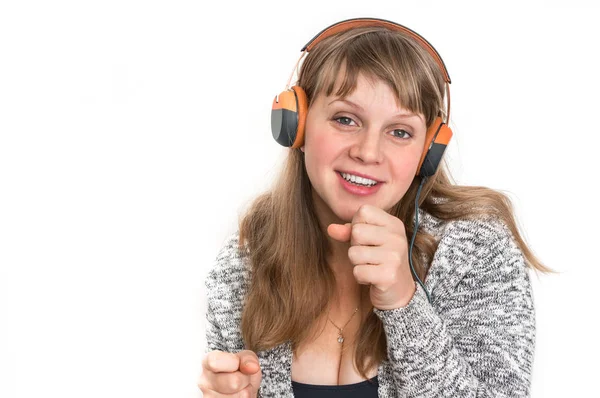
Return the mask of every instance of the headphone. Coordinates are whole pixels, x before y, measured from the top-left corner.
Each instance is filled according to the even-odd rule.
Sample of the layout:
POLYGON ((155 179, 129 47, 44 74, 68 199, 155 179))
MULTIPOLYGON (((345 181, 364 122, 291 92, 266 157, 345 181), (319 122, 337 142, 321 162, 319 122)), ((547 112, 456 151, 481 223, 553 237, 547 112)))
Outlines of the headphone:
POLYGON ((283 147, 300 148, 304 143, 305 125, 308 103, 305 91, 298 85, 289 87, 293 74, 301 60, 314 46, 324 39, 335 34, 359 27, 384 27, 391 30, 406 33, 424 47, 434 59, 442 72, 446 84, 447 112, 446 123, 438 116, 427 130, 424 150, 417 168, 416 176, 429 177, 435 173, 452 136, 452 132, 447 123, 450 113, 450 96, 449 85, 451 81, 443 60, 431 44, 421 36, 412 30, 394 22, 375 18, 357 18, 342 21, 329 26, 320 32, 301 49, 302 53, 293 70, 285 90, 275 97, 272 105, 271 118, 271 127, 273 138, 283 147))

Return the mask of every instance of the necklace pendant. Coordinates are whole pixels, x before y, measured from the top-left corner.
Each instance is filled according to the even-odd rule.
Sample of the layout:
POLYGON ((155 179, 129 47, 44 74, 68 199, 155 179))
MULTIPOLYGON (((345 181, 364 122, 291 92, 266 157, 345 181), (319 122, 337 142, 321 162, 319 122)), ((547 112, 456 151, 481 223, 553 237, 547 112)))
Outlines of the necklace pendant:
POLYGON ((344 340, 343 336, 340 334, 337 340, 338 342, 338 343, 342 344, 344 340))

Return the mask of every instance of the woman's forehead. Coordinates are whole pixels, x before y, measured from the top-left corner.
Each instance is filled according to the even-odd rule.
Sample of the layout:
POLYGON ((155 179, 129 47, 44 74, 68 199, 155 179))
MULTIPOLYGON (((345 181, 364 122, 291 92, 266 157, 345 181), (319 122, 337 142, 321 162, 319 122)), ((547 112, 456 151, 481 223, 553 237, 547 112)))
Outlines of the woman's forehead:
POLYGON ((398 91, 389 81, 364 71, 360 71, 353 76, 349 77, 341 70, 337 75, 335 81, 325 81, 314 95, 313 102, 318 99, 322 100, 327 105, 337 101, 353 103, 349 105, 360 105, 360 98, 355 95, 359 86, 362 88, 370 86, 374 88, 383 86, 387 86, 393 93, 398 109, 404 111, 401 113, 410 113, 418 115, 421 113, 416 109, 412 108, 403 103, 398 91))

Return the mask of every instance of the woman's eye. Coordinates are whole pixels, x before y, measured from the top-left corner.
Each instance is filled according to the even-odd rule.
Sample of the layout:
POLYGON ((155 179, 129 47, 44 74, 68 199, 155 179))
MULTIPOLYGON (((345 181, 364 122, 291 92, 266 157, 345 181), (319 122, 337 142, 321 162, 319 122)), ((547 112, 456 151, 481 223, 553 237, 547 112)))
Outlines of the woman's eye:
POLYGON ((392 132, 395 137, 400 138, 407 138, 411 137, 411 134, 406 131, 407 130, 400 129, 396 129, 392 132))
POLYGON ((351 118, 342 116, 340 117, 338 117, 334 118, 334 120, 343 125, 345 125, 350 126, 353 121, 351 118))
MULTIPOLYGON (((412 135, 412 134, 402 129, 395 129, 392 131, 392 135, 397 138, 403 139, 407 139, 413 136, 412 135)), ((344 116, 341 116, 333 118, 333 120, 342 125, 347 126, 352 126, 352 122, 353 123, 355 124, 354 120, 349 117, 344 116)))

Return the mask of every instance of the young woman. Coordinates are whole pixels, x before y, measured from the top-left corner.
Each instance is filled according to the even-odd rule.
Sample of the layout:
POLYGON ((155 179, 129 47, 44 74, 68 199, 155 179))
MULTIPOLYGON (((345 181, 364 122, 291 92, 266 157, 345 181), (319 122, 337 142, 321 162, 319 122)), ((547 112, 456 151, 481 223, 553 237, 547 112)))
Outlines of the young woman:
POLYGON ((452 134, 448 127, 450 78, 441 57, 425 39, 409 29, 389 21, 374 19, 358 19, 339 22, 325 29, 305 46, 297 84, 275 98, 272 111, 273 137, 281 144, 290 147, 286 164, 272 189, 258 197, 241 220, 238 231, 228 238, 205 282, 208 293, 207 352, 199 385, 205 397, 528 397, 535 342, 535 315, 528 268, 549 272, 533 255, 520 236, 509 199, 501 193, 482 187, 452 185, 447 168, 440 161, 452 134))

